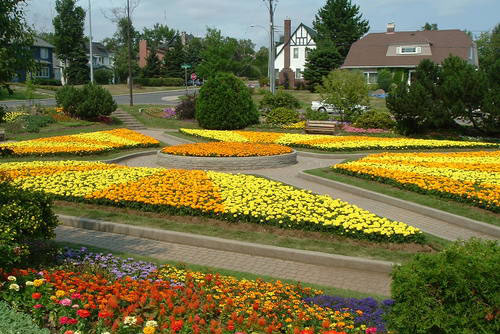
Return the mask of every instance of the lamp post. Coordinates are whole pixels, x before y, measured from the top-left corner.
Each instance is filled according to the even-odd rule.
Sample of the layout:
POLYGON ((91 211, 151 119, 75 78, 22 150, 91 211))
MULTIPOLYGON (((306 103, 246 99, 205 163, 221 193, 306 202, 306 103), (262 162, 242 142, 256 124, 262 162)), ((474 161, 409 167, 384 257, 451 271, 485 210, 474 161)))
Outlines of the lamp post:
POLYGON ((90 40, 89 44, 90 54, 90 77, 91 83, 94 83, 94 79, 93 62, 93 49, 92 45, 93 41, 92 30, 91 9, 91 0, 88 1, 89 11, 89 28, 90 34, 89 38, 90 40))
POLYGON ((128 64, 129 88, 129 92, 130 106, 133 106, 133 87, 132 68, 132 62, 131 64, 132 58, 131 38, 130 33, 131 28, 130 9, 130 0, 127 0, 127 25, 128 53, 128 64))
POLYGON ((274 26, 274 15, 276 10, 277 2, 279 0, 263 0, 266 4, 266 5, 269 10, 269 26, 270 24, 269 33, 270 40, 269 49, 269 70, 270 91, 273 95, 276 91, 275 82, 275 71, 274 67, 275 57, 274 26))

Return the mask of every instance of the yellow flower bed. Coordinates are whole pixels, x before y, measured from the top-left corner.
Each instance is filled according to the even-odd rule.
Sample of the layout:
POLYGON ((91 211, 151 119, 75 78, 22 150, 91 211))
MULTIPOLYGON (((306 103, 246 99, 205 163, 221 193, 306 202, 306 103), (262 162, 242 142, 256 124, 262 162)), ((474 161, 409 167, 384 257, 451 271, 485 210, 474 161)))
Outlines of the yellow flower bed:
POLYGON ((167 147, 162 150, 163 153, 176 155, 187 156, 210 157, 243 157, 266 156, 279 155, 289 153, 291 153, 293 150, 285 146, 274 144, 260 144, 248 143, 226 142, 211 142, 207 143, 201 143, 189 144, 167 147))
POLYGON ((204 138, 227 142, 271 143, 279 144, 288 146, 310 148, 329 151, 348 151, 371 150, 396 150, 419 149, 473 148, 499 147, 499 145, 494 143, 440 140, 432 140, 405 138, 371 137, 369 136, 340 136, 301 134, 269 132, 235 131, 205 130, 195 129, 180 129, 181 132, 187 134, 204 138))
POLYGON ((318 195, 277 182, 249 175, 224 173, 209 171, 144 168, 134 168, 96 162, 49 161, 45 162, 21 162, 0 164, 0 180, 9 180, 12 184, 21 188, 42 191, 53 194, 59 199, 83 201, 117 206, 164 212, 173 214, 200 215, 233 221, 244 221, 287 228, 329 232, 350 237, 378 241, 405 242, 422 242, 424 238, 419 229, 381 217, 343 201, 323 195, 318 195))
POLYGON ((351 175, 374 179, 418 192, 437 194, 447 198, 452 198, 500 213, 500 151, 480 152, 438 153, 387 153, 370 155, 362 159, 333 166, 336 171, 351 175))
POLYGON ((16 121, 20 117, 29 115, 29 113, 21 111, 10 111, 12 112, 7 112, 4 117, 4 121, 7 123, 12 123, 16 121))
POLYGON ((74 154, 81 155, 97 153, 119 149, 158 146, 160 142, 155 139, 137 132, 127 129, 112 129, 114 130, 85 133, 73 135, 59 136, 49 137, 10 143, 0 144, 0 149, 6 149, 11 151, 13 155, 20 156, 26 156, 33 155, 40 156, 66 154, 74 154))

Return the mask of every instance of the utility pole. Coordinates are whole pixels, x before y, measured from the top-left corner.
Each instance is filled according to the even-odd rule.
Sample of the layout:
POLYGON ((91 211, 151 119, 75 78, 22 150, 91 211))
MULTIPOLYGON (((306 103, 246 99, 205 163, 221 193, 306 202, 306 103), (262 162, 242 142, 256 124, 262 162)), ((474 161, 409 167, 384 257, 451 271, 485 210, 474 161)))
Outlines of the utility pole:
POLYGON ((127 0, 127 19, 128 25, 127 29, 128 47, 128 64, 129 88, 130 106, 133 106, 133 88, 132 67, 132 52, 130 31, 131 29, 130 8, 130 0, 127 0))
POLYGON ((91 0, 88 1, 89 9, 89 20, 90 40, 89 46, 90 52, 90 77, 91 83, 94 83, 94 79, 93 62, 93 42, 92 29, 91 10, 91 0))
POLYGON ((275 81, 276 81, 274 64, 275 62, 275 51, 274 32, 275 28, 274 27, 274 16, 278 0, 263 0, 266 4, 269 10, 269 15, 270 19, 269 22, 270 26, 269 31, 270 38, 269 51, 269 67, 268 65, 269 78, 270 92, 274 95, 276 90, 275 81))

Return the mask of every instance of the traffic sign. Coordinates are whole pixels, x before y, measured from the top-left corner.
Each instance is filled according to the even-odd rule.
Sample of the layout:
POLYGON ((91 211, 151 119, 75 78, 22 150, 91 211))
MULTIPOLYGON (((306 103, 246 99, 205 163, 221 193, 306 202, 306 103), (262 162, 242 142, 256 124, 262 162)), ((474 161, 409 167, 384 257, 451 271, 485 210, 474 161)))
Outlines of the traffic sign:
POLYGON ((197 77, 196 73, 192 73, 191 76, 191 80, 196 80, 197 78, 197 77))
POLYGON ((192 66, 188 64, 185 64, 181 65, 181 68, 186 69, 188 69, 192 67, 192 66))

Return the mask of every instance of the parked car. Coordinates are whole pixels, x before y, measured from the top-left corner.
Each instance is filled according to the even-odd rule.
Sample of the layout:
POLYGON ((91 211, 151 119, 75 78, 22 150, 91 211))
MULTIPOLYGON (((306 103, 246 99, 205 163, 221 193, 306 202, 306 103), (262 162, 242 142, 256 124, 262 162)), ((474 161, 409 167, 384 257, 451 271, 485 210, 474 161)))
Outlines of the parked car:
MULTIPOLYGON (((336 115, 340 115, 342 114, 342 110, 333 105, 329 104, 324 101, 312 101, 311 110, 316 110, 322 112, 326 112, 329 114, 336 115)), ((368 106, 360 105, 355 106, 362 111, 366 111, 370 108, 366 107, 368 106)))
POLYGON ((189 85, 187 86, 196 86, 198 87, 203 85, 203 81, 198 80, 200 79, 193 80, 189 79, 191 80, 188 80, 187 84, 189 85))

